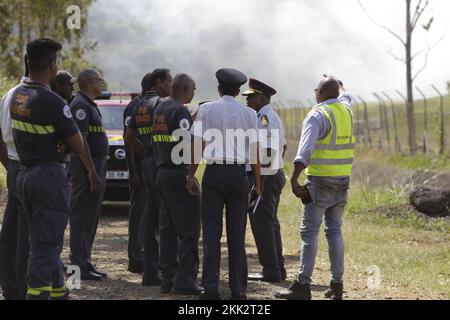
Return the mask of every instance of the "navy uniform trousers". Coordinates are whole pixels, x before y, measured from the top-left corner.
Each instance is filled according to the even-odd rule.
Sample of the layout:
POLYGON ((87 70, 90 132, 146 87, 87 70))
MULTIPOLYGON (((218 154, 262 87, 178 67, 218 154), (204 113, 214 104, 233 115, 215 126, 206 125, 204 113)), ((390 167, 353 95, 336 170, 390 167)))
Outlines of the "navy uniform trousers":
POLYGON ((153 157, 145 157, 142 163, 142 175, 145 187, 145 207, 143 220, 144 246, 144 273, 146 276, 153 277, 159 275, 160 262, 159 229, 159 224, 161 205, 157 185, 156 187, 157 167, 153 157))
POLYGON ((0 283, 6 300, 24 300, 26 296, 26 273, 28 261, 28 253, 29 249, 28 240, 28 227, 25 213, 18 197, 16 181, 20 169, 20 165, 18 161, 9 160, 7 174, 7 179, 8 197, 0 233, 0 283))
POLYGON ((145 209, 145 187, 142 176, 142 160, 139 160, 135 162, 136 169, 140 183, 140 188, 132 188, 130 184, 130 199, 129 222, 129 226, 128 233, 129 237, 128 248, 128 254, 129 264, 133 266, 143 266, 143 218, 145 209))
POLYGON ((71 264, 79 266, 82 272, 90 271, 91 263, 91 254, 92 248, 95 238, 104 195, 106 182, 106 158, 93 158, 93 163, 101 182, 101 191, 96 193, 90 192, 90 182, 87 172, 78 154, 71 157, 70 171, 71 175, 71 186, 72 196, 70 216, 70 256, 71 264))
POLYGON ((219 291, 220 262, 221 258, 221 242, 223 223, 223 209, 226 208, 226 226, 229 260, 229 285, 233 296, 245 294, 248 274, 245 244, 249 183, 244 165, 207 165, 202 183, 202 220, 203 242, 203 267, 202 282, 206 292, 212 295, 218 295, 219 291))
POLYGON ((264 189, 263 188, 262 200, 259 204, 254 214, 250 214, 250 222, 255 241, 257 248, 260 263, 263 268, 263 275, 269 278, 282 279, 286 277, 286 271, 284 267, 284 261, 282 249, 282 243, 280 229, 280 224, 277 215, 281 192, 285 185, 286 181, 284 170, 279 170, 276 175, 265 176, 264 189))
POLYGON ((188 173, 185 168, 168 169, 160 168, 157 175, 157 184, 162 200, 162 207, 160 221, 161 270, 164 285, 170 286, 176 289, 191 289, 196 283, 199 267, 198 245, 200 234, 200 194, 194 196, 189 193, 186 188, 186 177, 188 173))
POLYGON ((64 267, 60 257, 63 246, 64 234, 67 224, 69 215, 70 189, 67 169, 58 163, 50 162, 38 164, 30 167, 22 167, 17 178, 17 188, 19 196, 27 216, 29 227, 29 238, 30 248, 28 265, 27 280, 28 289, 27 294, 27 299, 63 299, 68 295, 65 286, 64 267))

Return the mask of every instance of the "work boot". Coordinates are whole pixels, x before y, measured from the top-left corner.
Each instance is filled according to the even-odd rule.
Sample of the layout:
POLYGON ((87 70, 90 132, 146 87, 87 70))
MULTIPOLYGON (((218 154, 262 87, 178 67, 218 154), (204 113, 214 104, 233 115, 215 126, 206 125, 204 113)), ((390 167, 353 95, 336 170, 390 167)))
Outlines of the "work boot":
POLYGON ((311 291, 310 284, 304 284, 297 282, 299 281, 294 281, 288 290, 282 290, 278 291, 275 293, 275 297, 279 299, 292 300, 311 300, 311 291))
POLYGON ((336 283, 330 282, 330 288, 326 291, 324 295, 326 299, 327 298, 333 300, 342 300, 343 298, 343 283, 336 283))

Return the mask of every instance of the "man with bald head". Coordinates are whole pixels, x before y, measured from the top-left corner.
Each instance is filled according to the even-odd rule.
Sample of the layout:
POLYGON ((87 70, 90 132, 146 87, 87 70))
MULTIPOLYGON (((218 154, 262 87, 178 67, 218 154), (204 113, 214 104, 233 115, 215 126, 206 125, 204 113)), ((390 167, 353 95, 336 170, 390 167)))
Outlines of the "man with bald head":
POLYGON ((291 180, 292 192, 305 203, 301 228, 302 246, 300 261, 300 272, 289 290, 276 292, 276 297, 291 300, 311 300, 311 291, 310 287, 318 244, 318 234, 322 221, 325 220, 325 233, 328 243, 332 277, 331 275, 330 288, 324 296, 334 300, 342 300, 343 291, 344 255, 344 244, 341 231, 342 218, 347 200, 353 161, 353 152, 355 144, 355 139, 353 135, 353 118, 350 95, 344 91, 342 82, 331 76, 324 75, 315 92, 318 105, 313 108, 304 121, 301 139, 297 155, 294 161, 295 167, 291 180), (307 176, 306 187, 301 187, 297 181, 304 169, 307 176))
POLYGON ((200 194, 190 194, 186 189, 186 177, 189 171, 189 161, 184 161, 183 154, 174 151, 177 146, 184 145, 190 146, 190 135, 189 130, 192 125, 191 115, 185 105, 191 102, 195 92, 195 82, 188 74, 177 74, 172 81, 172 95, 155 109, 153 125, 153 143, 158 171, 156 179, 156 184, 161 195, 162 205, 160 220, 160 239, 162 280, 161 293, 171 293, 185 295, 199 295, 202 290, 197 284, 197 275, 199 266, 198 247, 198 242, 200 235, 200 194), (176 153, 180 158, 175 157, 172 153, 176 153))
POLYGON ((80 266, 82 280, 102 280, 107 275, 97 271, 91 261, 91 252, 97 229, 98 221, 106 183, 106 160, 109 149, 107 136, 103 126, 101 114, 94 100, 101 95, 104 85, 104 80, 97 71, 90 69, 81 71, 77 78, 80 91, 73 100, 71 104, 71 111, 83 137, 84 145, 83 152, 80 156, 76 155, 72 156, 70 170, 71 168, 72 197, 70 221, 70 264, 80 266))
POLYGON ((184 154, 179 154, 174 148, 181 145, 190 146, 190 135, 189 130, 192 125, 192 118, 185 104, 190 103, 193 99, 196 87, 193 79, 188 74, 178 74, 173 79, 171 97, 159 105, 154 111, 153 140, 158 170, 156 182, 162 199, 162 207, 160 219, 160 243, 162 279, 161 293, 170 293, 185 295, 199 295, 202 290, 196 283, 199 266, 198 245, 200 233, 200 199, 198 183, 196 183, 196 193, 190 194, 186 188, 186 176, 188 176, 190 155, 183 159, 184 154))

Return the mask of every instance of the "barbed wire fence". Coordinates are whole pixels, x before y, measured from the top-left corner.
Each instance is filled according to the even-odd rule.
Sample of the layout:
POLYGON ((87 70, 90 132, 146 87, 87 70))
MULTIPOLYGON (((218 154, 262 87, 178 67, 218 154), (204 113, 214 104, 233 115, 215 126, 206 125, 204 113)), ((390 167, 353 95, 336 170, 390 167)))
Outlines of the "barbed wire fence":
MULTIPOLYGON (((406 113, 406 106, 407 102, 406 95, 402 90, 377 91, 367 95, 352 94, 353 110, 355 121, 355 129, 356 143, 367 148, 383 150, 388 153, 403 155, 409 154, 408 130, 408 123, 406 113)), ((422 153, 428 155, 444 155, 448 150, 446 133, 450 132, 450 86, 440 85, 442 86, 431 85, 427 86, 415 87, 415 103, 414 107, 415 113, 418 148, 414 153, 422 153)), ((286 139, 299 141, 303 121, 315 103, 309 98, 297 100, 280 100, 273 102, 273 106, 279 114, 284 125, 286 139)))

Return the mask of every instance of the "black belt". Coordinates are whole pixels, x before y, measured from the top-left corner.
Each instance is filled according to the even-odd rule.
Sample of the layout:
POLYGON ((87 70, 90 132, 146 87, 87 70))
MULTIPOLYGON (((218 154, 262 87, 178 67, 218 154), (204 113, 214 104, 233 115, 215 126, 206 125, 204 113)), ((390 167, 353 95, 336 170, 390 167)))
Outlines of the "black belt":
POLYGON ((29 168, 34 167, 36 166, 50 164, 57 165, 65 169, 67 169, 67 163, 63 162, 49 161, 51 162, 43 162, 25 163, 20 163, 22 167, 29 168))
POLYGON ((185 165, 181 165, 167 164, 163 164, 158 166, 158 169, 169 170, 188 170, 188 167, 185 165))
POLYGON ((210 167, 215 168, 213 167, 222 168, 240 168, 245 169, 246 167, 246 165, 245 164, 231 163, 232 164, 228 163, 219 164, 213 163, 215 164, 207 164, 207 167, 210 167))

